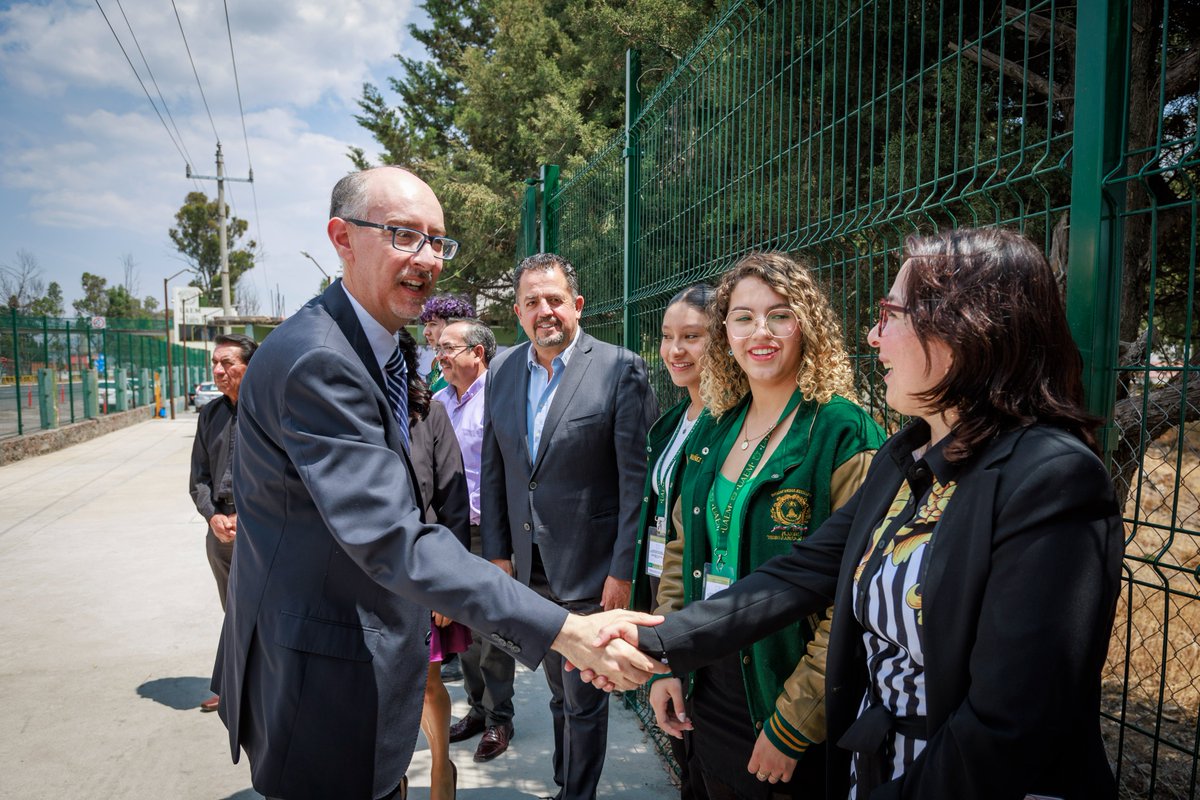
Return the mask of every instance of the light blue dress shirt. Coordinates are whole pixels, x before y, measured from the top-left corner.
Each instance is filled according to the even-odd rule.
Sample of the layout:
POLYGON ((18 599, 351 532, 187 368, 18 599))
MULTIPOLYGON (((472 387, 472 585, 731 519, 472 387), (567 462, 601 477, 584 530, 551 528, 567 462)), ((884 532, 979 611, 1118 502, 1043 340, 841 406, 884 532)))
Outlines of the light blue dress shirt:
POLYGON ((386 328, 373 317, 346 288, 343 282, 342 288, 350 302, 362 327, 378 363, 381 372, 386 372, 385 367, 386 363, 398 346, 398 340, 395 332, 388 332, 386 328))
POLYGON ((564 370, 570 360, 579 337, 581 328, 577 328, 574 337, 566 349, 552 359, 551 366, 553 370, 552 376, 537 361, 534 347, 531 343, 527 353, 530 376, 527 399, 527 425, 529 454, 531 463, 535 462, 545 421, 564 370))

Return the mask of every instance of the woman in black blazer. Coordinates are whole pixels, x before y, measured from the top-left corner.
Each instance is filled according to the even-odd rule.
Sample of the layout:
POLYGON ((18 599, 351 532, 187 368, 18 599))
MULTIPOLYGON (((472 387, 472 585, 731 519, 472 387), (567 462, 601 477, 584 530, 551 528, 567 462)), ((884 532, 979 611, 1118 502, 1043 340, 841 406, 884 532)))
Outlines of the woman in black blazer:
POLYGON ((967 229, 907 240, 904 263, 868 337, 885 369, 888 405, 915 419, 881 447, 859 492, 812 536, 708 601, 690 605, 656 628, 613 627, 609 630, 668 660, 673 671, 691 671, 830 603, 836 607, 827 663, 827 721, 830 743, 829 797, 838 800, 1021 800, 1027 796, 1095 800, 1117 797, 1099 729, 1100 677, 1113 621, 1123 546, 1122 528, 1110 480, 1095 451, 1094 420, 1082 410, 1081 364, 1050 267, 1035 246, 1015 233, 997 229, 967 229))

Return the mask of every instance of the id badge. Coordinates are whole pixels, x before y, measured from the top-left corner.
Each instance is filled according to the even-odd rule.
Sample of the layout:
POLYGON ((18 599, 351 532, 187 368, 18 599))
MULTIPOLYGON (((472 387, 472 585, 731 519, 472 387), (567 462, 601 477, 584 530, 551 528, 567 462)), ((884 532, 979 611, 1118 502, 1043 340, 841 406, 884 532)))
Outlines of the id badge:
POLYGON ((734 581, 733 574, 728 574, 727 570, 720 567, 716 567, 711 563, 706 563, 704 569, 703 592, 703 599, 708 599, 713 595, 731 586, 734 581))
MULTIPOLYGON (((648 534, 648 543, 645 573, 652 577, 661 578, 663 570, 663 564, 665 556, 666 536, 660 528, 650 528, 648 534)), ((658 520, 663 520, 660 516, 658 520)))

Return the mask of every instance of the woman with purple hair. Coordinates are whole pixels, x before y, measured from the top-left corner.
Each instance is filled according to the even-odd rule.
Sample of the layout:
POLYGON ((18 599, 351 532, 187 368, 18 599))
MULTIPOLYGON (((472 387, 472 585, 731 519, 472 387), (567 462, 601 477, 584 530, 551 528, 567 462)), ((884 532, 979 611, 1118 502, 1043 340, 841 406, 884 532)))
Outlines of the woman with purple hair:
MULTIPOLYGON (((466 297, 444 294, 440 294, 431 297, 424 305, 419 320, 424 325, 423 332, 425 340, 429 347, 435 348, 439 337, 450 319, 475 319, 477 315, 476 310, 466 297)), ((426 378, 431 393, 435 393, 447 385, 436 357, 426 378)))

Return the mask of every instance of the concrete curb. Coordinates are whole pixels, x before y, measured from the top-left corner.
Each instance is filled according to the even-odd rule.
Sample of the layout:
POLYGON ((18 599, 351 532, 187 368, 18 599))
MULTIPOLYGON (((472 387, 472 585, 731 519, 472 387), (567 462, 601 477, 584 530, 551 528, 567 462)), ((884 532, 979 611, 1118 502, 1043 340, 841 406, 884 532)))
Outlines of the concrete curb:
MULTIPOLYGON (((54 429, 37 431, 12 438, 0 440, 0 466, 13 463, 28 458, 52 453, 138 423, 154 418, 151 406, 144 406, 123 412, 108 414, 74 423, 69 423, 54 429)), ((176 414, 187 413, 186 406, 177 406, 176 414)), ((175 402, 181 403, 182 397, 175 402)))

